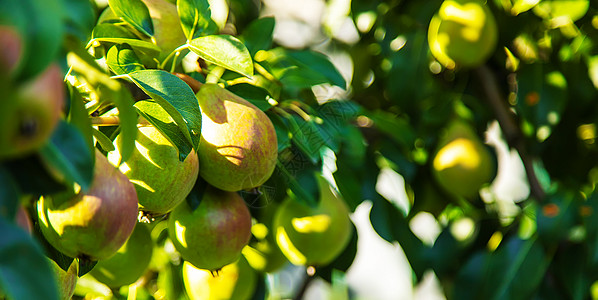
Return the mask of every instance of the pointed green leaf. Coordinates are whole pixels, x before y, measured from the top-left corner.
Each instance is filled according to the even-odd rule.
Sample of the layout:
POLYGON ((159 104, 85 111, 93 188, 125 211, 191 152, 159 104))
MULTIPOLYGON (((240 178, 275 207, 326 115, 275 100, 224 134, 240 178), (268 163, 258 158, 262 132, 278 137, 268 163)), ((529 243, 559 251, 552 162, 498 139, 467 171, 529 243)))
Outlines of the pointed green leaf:
POLYGON ((183 31, 188 40, 192 40, 203 35, 212 34, 216 32, 219 29, 211 17, 210 3, 206 0, 177 0, 177 8, 183 31))
POLYGON ((238 73, 247 77, 253 77, 253 62, 249 53, 249 52, 243 43, 233 36, 227 35, 211 35, 193 39, 189 43, 189 48, 195 53, 208 62, 218 65, 227 69, 238 73))
POLYGON ((249 24, 249 25, 242 34, 240 38, 248 49, 252 57, 260 50, 266 50, 270 48, 272 44, 274 27, 275 25, 275 19, 272 17, 266 17, 255 20, 249 24))
POLYGON ((138 39, 136 36, 125 28, 114 24, 107 23, 97 24, 92 33, 92 38, 90 43, 104 43, 127 44, 134 48, 148 52, 148 54, 156 54, 161 51, 159 47, 151 42, 138 39))
POLYGON ((201 130, 201 113, 197 99, 189 86, 183 81, 174 75, 162 70, 140 70, 128 74, 132 81, 154 100, 157 103, 165 109, 179 127, 189 143, 196 149, 199 143, 201 130))
POLYGON ((146 5, 140 0, 109 0, 109 5, 115 15, 121 18, 142 33, 150 37, 154 36, 154 30, 152 20, 150 16, 149 11, 146 5))
POLYGON ((123 44, 119 45, 115 45, 110 48, 106 56, 106 63, 115 74, 120 75, 127 74, 139 70, 145 69, 139 58, 128 44, 123 44))
POLYGON ((71 124, 61 121, 55 130, 49 141, 40 151, 41 157, 47 165, 52 167, 65 177, 66 181, 79 184, 84 192, 90 188, 93 177, 93 172, 94 158, 93 153, 88 146, 81 132, 71 124))
POLYGON ((87 112, 84 101, 81 95, 77 89, 70 85, 68 85, 68 89, 70 93, 70 106, 69 115, 67 121, 72 125, 78 128, 83 135, 90 150, 94 147, 93 143, 93 139, 91 121, 87 112))
POLYGON ((158 103, 147 100, 142 100, 135 103, 138 113, 142 116, 161 132, 179 151, 179 160, 183 162, 192 149, 192 145, 187 141, 186 137, 170 116, 158 103))

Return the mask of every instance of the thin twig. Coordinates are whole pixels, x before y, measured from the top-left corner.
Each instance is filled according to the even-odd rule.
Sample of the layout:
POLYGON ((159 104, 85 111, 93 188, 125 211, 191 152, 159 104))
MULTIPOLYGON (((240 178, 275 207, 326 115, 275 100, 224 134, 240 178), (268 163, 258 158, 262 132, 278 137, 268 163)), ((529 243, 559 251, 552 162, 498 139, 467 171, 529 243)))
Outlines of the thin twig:
POLYGON ((506 101, 499 88, 495 77, 490 69, 485 65, 475 69, 474 71, 481 83, 483 89, 486 95, 486 99, 495 115, 507 142, 510 147, 516 149, 523 163, 530 187, 530 192, 533 197, 542 202, 545 197, 545 193, 534 170, 533 160, 527 151, 523 135, 515 119, 515 115, 509 108, 506 101))
MULTIPOLYGON (((120 125, 120 118, 117 116, 112 116, 108 117, 90 117, 92 126, 116 126, 120 125)), ((148 121, 142 118, 138 119, 138 124, 143 126, 152 125, 148 121)))

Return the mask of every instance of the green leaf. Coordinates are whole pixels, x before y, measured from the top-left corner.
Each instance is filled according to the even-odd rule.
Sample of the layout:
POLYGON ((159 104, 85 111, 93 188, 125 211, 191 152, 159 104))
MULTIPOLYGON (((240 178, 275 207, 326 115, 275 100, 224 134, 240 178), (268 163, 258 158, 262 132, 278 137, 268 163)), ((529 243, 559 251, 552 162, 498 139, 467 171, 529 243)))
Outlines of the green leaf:
POLYGON ((22 32, 24 41, 22 65, 18 67, 20 72, 18 78, 22 80, 32 78, 43 70, 51 63, 55 60, 61 48, 64 32, 63 18, 64 14, 64 6, 62 0, 16 0, 17 9, 6 11, 17 16, 25 19, 26 31, 22 32))
POLYGON ((85 139, 90 151, 94 148, 93 141, 93 129, 91 125, 91 121, 87 112, 84 101, 81 95, 77 89, 70 85, 68 85, 68 89, 70 93, 70 107, 69 114, 67 120, 70 124, 79 129, 85 139))
POLYGON ((31 237, 27 232, 8 221, 0 217, 0 232, 2 232, 2 238, 0 238, 0 289, 3 290, 10 299, 59 299, 59 293, 54 280, 54 275, 48 260, 39 246, 31 237))
POLYGON ((93 128, 93 135, 102 149, 107 152, 115 151, 115 147, 112 140, 109 138, 102 132, 97 129, 93 128))
POLYGON ((42 147, 40 153, 43 161, 63 175, 66 180, 72 183, 75 182, 80 185, 83 191, 87 191, 90 187, 92 182, 93 176, 94 156, 80 131, 75 127, 61 120, 50 139, 49 143, 42 147))
POLYGON ((20 193, 17 185, 14 179, 8 170, 4 166, 0 166, 0 182, 3 182, 0 186, 0 218, 4 217, 5 219, 10 220, 14 220, 18 207, 19 203, 19 199, 20 193))
POLYGON ((95 25, 96 19, 97 17, 95 9, 91 1, 69 0, 63 0, 64 2, 66 21, 67 26, 66 27, 68 33, 76 37, 81 41, 85 41, 89 40, 90 35, 95 25))
POLYGON ((138 113, 151 123, 155 127, 178 149, 180 161, 184 161, 192 149, 192 145, 187 141, 186 137, 167 112, 156 102, 143 100, 135 103, 138 113))
POLYGON ((189 43, 189 48, 195 53, 208 62, 212 63, 250 78, 253 76, 253 62, 247 49, 243 43, 233 36, 227 35, 211 35, 193 39, 189 43))
POLYGON ((201 113, 198 102, 191 88, 183 81, 174 75, 161 70, 143 70, 133 72, 128 74, 135 84, 145 92, 169 114, 185 136, 188 142, 196 149, 199 143, 201 131, 201 113))
POLYGON ((320 194, 317 181, 313 173, 315 170, 309 170, 309 165, 295 165, 291 163, 286 165, 279 161, 278 161, 274 176, 282 176, 287 183, 290 190, 298 201, 303 202, 310 206, 316 206, 319 201, 319 196, 320 194))
POLYGON ((575 225, 579 207, 576 202, 574 195, 565 191, 560 191, 552 195, 547 195, 547 201, 541 205, 538 205, 536 213, 536 223, 539 239, 551 244, 555 244, 566 238, 571 228, 575 225))
POLYGON ((118 44, 111 47, 108 52, 106 56, 106 63, 115 74, 120 75, 127 74, 136 71, 145 69, 139 58, 133 50, 128 44, 118 44))
POLYGON ((423 244, 423 242, 416 237, 411 230, 407 221, 399 208, 379 195, 376 195, 373 200, 373 205, 370 214, 370 218, 372 225, 375 230, 381 237, 390 242, 397 241, 403 250, 413 270, 419 279, 422 277, 424 272, 427 268, 424 255, 427 249, 423 244))
POLYGON ((367 112, 366 115, 374 122, 374 126, 399 145, 408 149, 411 149, 415 142, 416 138, 414 130, 406 120, 388 112, 384 111, 376 111, 372 112, 367 112))
POLYGON ((213 33, 217 32, 218 28, 214 21, 211 18, 210 3, 206 0, 177 0, 177 9, 183 31, 188 40, 192 40, 203 35, 213 34, 213 33))
POLYGON ((325 77, 329 83, 335 85, 344 89, 347 87, 345 80, 340 73, 332 63, 327 56, 321 53, 313 51, 292 51, 288 52, 289 56, 302 64, 306 65, 309 69, 325 77))
POLYGON ((92 33, 92 38, 90 42, 123 44, 127 44, 133 48, 139 49, 145 51, 149 54, 156 54, 161 51, 159 47, 153 43, 139 39, 132 33, 125 28, 114 24, 107 23, 97 24, 92 33))
POLYGON ((267 101, 272 98, 268 92, 268 91, 260 87, 251 84, 245 83, 241 83, 226 87, 227 89, 235 94, 240 97, 250 102, 264 112, 273 106, 267 101))
POLYGON ((150 37, 154 36, 154 30, 152 20, 150 16, 149 11, 146 5, 140 0, 109 0, 108 2, 110 7, 116 16, 121 18, 142 33, 150 37))
POLYGON ((259 50, 266 50, 270 48, 272 44, 273 38, 273 34, 275 23, 275 19, 272 17, 265 17, 253 21, 249 24, 240 37, 240 39, 245 45, 253 58, 259 50))
MULTIPOLYGON (((55 174, 51 174, 48 170, 48 166, 44 163, 38 154, 34 152, 34 154, 20 158, 12 159, 3 163, 6 168, 11 174, 14 179, 14 183, 17 185, 19 190, 24 194, 33 194, 37 195, 46 194, 51 194, 61 192, 65 190, 64 183, 60 182, 55 178, 55 174)), ((8 181, 6 186, 10 186, 8 181)))

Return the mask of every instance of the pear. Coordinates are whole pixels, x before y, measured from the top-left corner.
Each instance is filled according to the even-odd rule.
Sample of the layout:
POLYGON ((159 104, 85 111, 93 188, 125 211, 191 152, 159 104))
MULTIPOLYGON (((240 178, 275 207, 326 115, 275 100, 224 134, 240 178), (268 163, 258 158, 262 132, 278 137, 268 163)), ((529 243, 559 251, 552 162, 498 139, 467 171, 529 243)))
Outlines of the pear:
POLYGON ((252 269, 245 258, 241 256, 238 261, 225 266, 217 274, 213 274, 209 271, 197 268, 188 262, 184 262, 183 267, 183 282, 188 295, 191 300, 209 300, 232 299, 245 300, 252 299, 257 283, 258 277, 256 271, 252 269))
POLYGON ((234 262, 240 257, 242 249, 247 245, 251 236, 251 216, 245 202, 239 194, 220 190, 211 186, 207 185, 198 207, 193 210, 186 201, 177 206, 171 213, 168 220, 168 230, 169 236, 182 258, 198 268, 214 271, 234 262))
POLYGON ((5 98, 0 103, 0 159, 19 157, 29 154, 37 150, 46 143, 60 119, 64 102, 64 88, 62 71, 57 64, 52 64, 39 75, 20 85, 3 90, 5 98))
POLYGON ((133 232, 125 244, 120 248, 116 254, 105 260, 100 260, 90 272, 94 278, 110 287, 114 288, 131 284, 137 281, 144 273, 149 266, 153 250, 153 243, 148 226, 144 223, 137 223, 133 232))
POLYGON ((350 241, 353 233, 353 229, 349 216, 349 211, 345 202, 333 192, 325 179, 319 175, 318 179, 321 196, 318 205, 313 207, 290 197, 286 198, 275 213, 273 226, 276 234, 276 242, 290 262, 296 265, 302 265, 325 266, 334 260, 346 247, 350 241))
POLYGON ((483 185, 490 182, 494 178, 496 167, 491 153, 482 143, 471 127, 463 121, 456 120, 451 122, 445 134, 439 141, 439 146, 432 162, 432 173, 441 187, 453 195, 471 198, 475 196, 483 185))
POLYGON ((445 0, 439 9, 438 13, 434 15, 430 22, 428 32, 428 39, 429 47, 433 56, 443 65, 451 70, 457 66, 471 68, 484 63, 495 50, 498 38, 498 29, 494 16, 490 10, 482 0, 445 0))
POLYGON ((200 176, 213 186, 226 191, 236 191, 258 187, 268 180, 276 166, 278 145, 275 129, 272 123, 265 113, 249 102, 215 84, 204 84, 196 95, 202 112, 202 121, 201 138, 198 150, 200 165, 200 176))
MULTIPOLYGON (((134 151, 129 159, 120 165, 119 169, 125 174, 134 185, 137 192, 138 199, 141 210, 156 215, 161 215, 170 211, 185 199, 193 187, 197 179, 199 170, 198 158, 195 151, 191 151, 182 163, 179 159, 179 155, 177 150, 168 139, 153 126, 143 126, 138 128, 134 151)), ((115 151, 108 153, 108 160, 115 166, 119 164, 121 157, 117 146, 115 151)), ((121 143, 120 135, 115 138, 114 145, 121 143)))
MULTIPOLYGON (((80 191, 75 195, 68 198, 59 205, 54 203, 53 196, 42 196, 37 204, 37 208, 40 228, 42 233, 49 243, 67 256, 94 260, 105 259, 115 254, 131 235, 137 221, 138 207, 137 196, 133 185, 126 176, 108 162, 107 158, 96 149, 94 173, 92 185, 87 193, 80 191)), ((65 195, 54 195, 60 197, 65 195)))

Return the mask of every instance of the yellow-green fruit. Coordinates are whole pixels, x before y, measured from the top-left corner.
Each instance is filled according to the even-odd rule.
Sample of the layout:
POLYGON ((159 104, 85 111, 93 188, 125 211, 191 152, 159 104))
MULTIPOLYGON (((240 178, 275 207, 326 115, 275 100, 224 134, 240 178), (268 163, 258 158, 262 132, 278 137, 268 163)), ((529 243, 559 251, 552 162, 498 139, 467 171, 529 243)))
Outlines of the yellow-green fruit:
POLYGON ((271 175, 276 165, 278 145, 274 127, 267 115, 254 105, 223 88, 214 84, 204 84, 196 95, 202 112, 202 120, 201 139, 198 152, 200 164, 200 175, 210 184, 220 189, 228 191, 237 191, 257 187, 263 184, 271 175))
POLYGON ((156 44, 161 50, 159 57, 160 62, 167 57, 173 50, 186 43, 187 40, 181 27, 176 5, 166 0, 142 0, 148 8, 152 20, 154 31, 154 37, 156 44))
POLYGON ((75 289, 78 279, 78 272, 79 266, 77 260, 73 260, 67 271, 65 271, 52 260, 48 259, 54 274, 58 289, 59 293, 59 299, 66 300, 71 299, 75 291, 75 289))
POLYGON ((236 262, 225 266, 219 271, 213 275, 210 271, 196 268, 192 264, 185 262, 183 266, 183 280, 187 294, 191 300, 216 300, 229 299, 242 300, 251 299, 255 290, 257 282, 257 274, 249 265, 243 256, 236 262))
POLYGON ((153 248, 153 244, 149 230, 146 224, 142 223, 137 223, 133 232, 125 244, 118 250, 116 254, 107 259, 99 261, 90 273, 94 278, 112 288, 131 284, 137 281, 144 273, 149 265, 151 259, 153 248))
POLYGON ((466 123, 457 119, 450 124, 445 135, 439 140, 439 146, 432 162, 432 173, 441 187, 454 195, 466 197, 474 197, 482 186, 491 181, 495 174, 495 163, 490 152, 482 143, 471 127, 466 123))
POLYGON ((275 234, 273 224, 273 217, 279 205, 275 202, 271 202, 265 207, 265 211, 261 219, 262 223, 254 223, 251 229, 253 235, 255 239, 251 241, 249 245, 243 248, 242 252, 253 269, 262 272, 275 272, 284 266, 288 261, 276 243, 275 234))
POLYGON ((590 0, 543 0, 533 7, 533 13, 545 19, 551 20, 555 23, 566 24, 570 22, 574 22, 582 18, 588 11, 590 4, 590 0))
POLYGON ((321 195, 318 207, 311 207, 304 203, 288 197, 280 206, 274 217, 274 227, 276 231, 276 240, 279 247, 290 262, 296 265, 304 265, 325 266, 334 260, 345 248, 351 239, 353 230, 346 203, 334 194, 329 185, 323 178, 318 177, 321 195))
MULTIPOLYGON (((152 126, 144 126, 138 128, 134 151, 129 159, 119 166, 120 171, 124 173, 134 185, 136 189, 141 210, 157 215, 166 214, 185 199, 192 189, 197 179, 199 170, 198 157, 193 149, 183 162, 180 161, 178 151, 165 136, 152 126)), ((117 150, 110 152, 107 157, 113 165, 118 165, 121 159, 117 146, 117 150)), ((121 143, 120 135, 115 138, 114 144, 117 145, 121 143)))
POLYGON ((435 14, 430 22, 428 32, 428 41, 431 52, 438 61, 447 68, 452 69, 457 66, 464 67, 475 67, 484 63, 494 51, 497 43, 498 30, 494 17, 492 13, 483 1, 479 0, 445 0, 442 4, 437 14, 435 14))
POLYGON ((34 152, 47 142, 60 118, 64 100, 64 94, 63 75, 58 65, 53 64, 36 77, 20 85, 3 90, 4 98, 0 103, 0 159, 23 156, 34 152))
POLYGON ((241 255, 242 249, 248 244, 251 234, 251 216, 245 203, 239 194, 220 190, 208 185, 205 189, 199 206, 193 210, 186 201, 177 206, 171 213, 168 220, 168 230, 169 236, 182 258, 200 269, 217 270, 237 260, 241 255))
POLYGON ((137 222, 138 204, 135 189, 126 176, 108 162, 105 156, 96 149, 96 155, 93 182, 90 188, 86 193, 80 192, 59 204, 54 202, 53 197, 64 197, 64 195, 45 196, 40 198, 37 205, 39 224, 42 233, 49 243, 61 252, 71 257, 86 258, 93 260, 105 259, 115 254, 130 236, 137 222))

